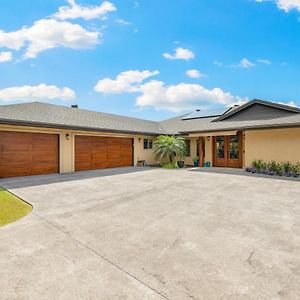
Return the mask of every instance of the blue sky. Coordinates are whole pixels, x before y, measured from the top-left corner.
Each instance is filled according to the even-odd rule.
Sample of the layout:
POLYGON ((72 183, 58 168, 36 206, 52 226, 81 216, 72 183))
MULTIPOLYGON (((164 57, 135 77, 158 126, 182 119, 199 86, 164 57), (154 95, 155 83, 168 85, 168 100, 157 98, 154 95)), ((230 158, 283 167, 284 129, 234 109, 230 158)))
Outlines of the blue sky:
POLYGON ((179 0, 175 1, 147 0, 113 0, 104 2, 97 0, 40 0, 22 1, 2 0, 0 4, 0 104, 20 103, 27 101, 45 101, 56 104, 69 105, 76 103, 82 108, 150 119, 159 120, 196 109, 209 110, 221 109, 236 103, 242 103, 253 98, 258 98, 296 105, 300 106, 300 0, 233 0, 229 1, 219 0, 179 0))

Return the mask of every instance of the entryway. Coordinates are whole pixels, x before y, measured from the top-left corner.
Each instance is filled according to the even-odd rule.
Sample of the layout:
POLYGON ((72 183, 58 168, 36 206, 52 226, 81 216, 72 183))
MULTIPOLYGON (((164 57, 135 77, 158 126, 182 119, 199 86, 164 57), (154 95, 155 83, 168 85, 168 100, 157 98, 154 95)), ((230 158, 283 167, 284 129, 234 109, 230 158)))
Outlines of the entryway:
POLYGON ((213 166, 218 167, 242 168, 242 137, 241 133, 236 134, 238 135, 218 136, 213 137, 213 166))

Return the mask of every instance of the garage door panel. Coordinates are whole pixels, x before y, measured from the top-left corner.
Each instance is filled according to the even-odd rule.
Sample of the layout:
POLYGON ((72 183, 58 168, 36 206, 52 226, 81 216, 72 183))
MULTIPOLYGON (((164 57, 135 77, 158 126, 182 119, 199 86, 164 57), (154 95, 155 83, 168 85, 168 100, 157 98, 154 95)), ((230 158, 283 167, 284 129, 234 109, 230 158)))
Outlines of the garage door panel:
POLYGON ((31 153, 29 152, 17 152, 3 151, 2 158, 2 164, 20 163, 24 163, 24 161, 29 162, 30 162, 31 158, 31 153))
POLYGON ((58 172, 58 161, 59 163, 58 154, 58 135, 54 134, 40 134, 34 133, 12 132, 0 132, 0 142, 1 146, 0 161, 0 177, 26 176, 27 175, 43 174, 54 173, 58 172))
POLYGON ((1 175, 4 178, 9 177, 24 176, 31 175, 31 167, 30 165, 14 164, 16 165, 2 166, 1 175))
POLYGON ((75 141, 75 171, 83 170, 83 165, 85 166, 84 170, 91 169, 111 168, 115 167, 132 166, 132 139, 126 138, 101 137, 93 136, 88 139, 84 136, 76 136, 75 141), (88 159, 91 163, 85 163, 88 159), (83 153, 86 153, 86 157, 83 156, 83 153))
POLYGON ((57 173, 59 168, 51 163, 45 163, 43 164, 33 164, 31 169, 31 173, 32 175, 45 174, 57 173))

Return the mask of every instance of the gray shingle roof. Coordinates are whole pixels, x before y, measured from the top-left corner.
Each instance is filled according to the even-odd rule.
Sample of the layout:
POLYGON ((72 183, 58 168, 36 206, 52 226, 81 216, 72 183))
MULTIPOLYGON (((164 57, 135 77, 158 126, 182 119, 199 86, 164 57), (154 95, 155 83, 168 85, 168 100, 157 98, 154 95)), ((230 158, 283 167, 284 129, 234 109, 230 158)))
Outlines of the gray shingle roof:
POLYGON ((165 131, 171 133, 176 134, 176 131, 180 133, 206 132, 220 131, 229 130, 240 130, 260 128, 286 127, 300 126, 300 114, 287 117, 273 119, 263 120, 241 121, 212 122, 216 117, 181 121, 181 117, 176 118, 168 120, 161 122, 162 125, 165 131))
POLYGON ((283 117, 270 119, 242 121, 232 121, 228 120, 222 121, 216 121, 216 117, 211 117, 187 120, 181 120, 189 114, 158 122, 110 114, 49 104, 38 102, 20 104, 6 105, 0 106, 0 123, 28 125, 44 127, 65 128, 69 128, 82 130, 101 131, 126 133, 156 135, 161 134, 173 134, 199 132, 204 132, 230 130, 236 130, 277 127, 289 127, 300 126, 300 113, 298 113, 283 117))
POLYGON ((29 103, 9 105, 4 105, 0 106, 0 123, 12 123, 28 125, 46 126, 60 128, 74 128, 74 129, 106 131, 115 132, 152 134, 156 134, 160 132, 160 127, 158 122, 104 113, 50 104, 38 102, 32 102, 34 103, 29 103))

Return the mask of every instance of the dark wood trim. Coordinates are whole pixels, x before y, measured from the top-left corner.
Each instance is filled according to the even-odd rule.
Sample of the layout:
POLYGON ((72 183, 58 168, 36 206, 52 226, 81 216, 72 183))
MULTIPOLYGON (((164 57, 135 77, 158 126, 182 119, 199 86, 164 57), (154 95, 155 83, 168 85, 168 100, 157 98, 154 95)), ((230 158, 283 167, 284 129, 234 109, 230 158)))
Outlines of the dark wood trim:
POLYGON ((204 161, 203 145, 203 143, 205 143, 204 139, 203 137, 199 137, 198 142, 199 152, 199 156, 198 165, 199 167, 203 167, 204 161))

